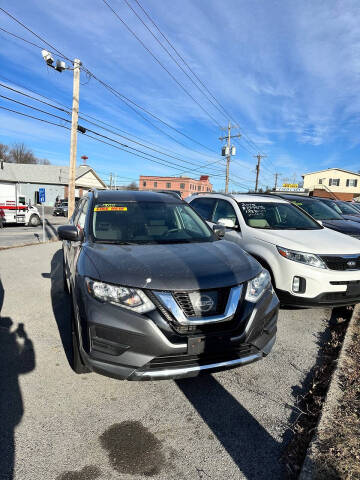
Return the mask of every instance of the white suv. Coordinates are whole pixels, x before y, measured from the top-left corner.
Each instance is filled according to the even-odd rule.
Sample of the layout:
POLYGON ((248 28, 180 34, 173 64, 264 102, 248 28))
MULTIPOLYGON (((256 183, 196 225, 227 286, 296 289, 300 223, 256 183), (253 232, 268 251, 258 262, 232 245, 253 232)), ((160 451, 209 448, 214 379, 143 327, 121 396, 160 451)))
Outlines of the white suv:
POLYGON ((271 273, 273 283, 282 304, 305 306, 322 306, 349 305, 360 302, 360 241, 324 227, 305 212, 283 199, 269 195, 249 194, 226 195, 222 194, 200 194, 191 196, 186 199, 199 214, 212 225, 216 223, 226 227, 225 238, 236 243, 253 256, 271 273))

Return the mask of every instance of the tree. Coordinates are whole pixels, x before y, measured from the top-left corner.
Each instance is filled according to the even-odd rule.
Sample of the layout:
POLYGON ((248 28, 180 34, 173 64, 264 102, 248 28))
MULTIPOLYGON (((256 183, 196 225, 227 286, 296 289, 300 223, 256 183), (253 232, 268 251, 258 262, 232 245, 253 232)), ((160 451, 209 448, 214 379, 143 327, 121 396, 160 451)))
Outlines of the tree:
POLYGON ((4 161, 6 161, 8 160, 8 156, 9 148, 7 145, 0 143, 0 159, 4 161))
POLYGON ((24 143, 15 143, 10 150, 8 160, 13 163, 26 164, 36 164, 37 160, 32 151, 26 147, 24 143))
POLYGON ((134 181, 132 182, 128 185, 126 186, 126 190, 138 190, 138 187, 136 182, 134 181))

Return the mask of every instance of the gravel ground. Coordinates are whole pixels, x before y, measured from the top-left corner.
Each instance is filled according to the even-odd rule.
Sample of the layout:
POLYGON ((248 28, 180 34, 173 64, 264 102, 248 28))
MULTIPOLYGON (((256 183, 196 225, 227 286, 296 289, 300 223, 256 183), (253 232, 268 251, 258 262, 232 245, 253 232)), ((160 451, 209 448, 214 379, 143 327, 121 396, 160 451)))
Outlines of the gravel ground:
POLYGON ((280 456, 291 435, 290 423, 299 414, 293 405, 300 394, 309 371, 317 359, 318 341, 323 335, 330 310, 284 310, 280 312, 278 339, 272 353, 264 360, 248 366, 199 378, 179 381, 139 382, 123 382, 93 374, 77 375, 71 370, 66 355, 69 345, 68 301, 61 291, 61 259, 60 242, 0 251, 1 278, 0 285, 0 432, 0 479, 33 480, 54 479, 58 480, 167 479, 285 479, 285 468, 280 461, 280 456))

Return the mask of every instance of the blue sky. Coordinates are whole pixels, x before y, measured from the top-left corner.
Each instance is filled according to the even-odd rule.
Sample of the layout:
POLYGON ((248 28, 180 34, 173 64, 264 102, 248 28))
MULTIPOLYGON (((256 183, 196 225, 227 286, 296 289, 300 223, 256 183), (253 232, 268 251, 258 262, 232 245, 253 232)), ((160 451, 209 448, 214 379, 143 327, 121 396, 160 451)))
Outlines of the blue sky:
MULTIPOLYGON (((252 157, 259 151, 266 154, 260 179, 261 186, 273 185, 275 172, 281 172, 281 179, 299 178, 304 172, 335 166, 359 171, 360 123, 359 73, 360 69, 360 3, 356 0, 333 1, 241 0, 142 0, 142 4, 208 88, 238 123, 242 134, 231 168, 232 188, 236 190, 254 186, 256 160, 252 157)), ((165 175, 181 173, 196 177, 201 173, 209 173, 216 189, 224 186, 224 161, 219 155, 221 147, 219 127, 173 80, 126 29, 101 0, 80 0, 73 2, 54 0, 1 0, 0 5, 70 58, 79 57, 85 67, 135 102, 211 150, 207 150, 155 121, 156 125, 181 142, 182 146, 154 128, 94 80, 81 73, 80 110, 141 138, 143 142, 157 144, 157 149, 179 157, 179 161, 132 144, 121 138, 81 121, 83 125, 154 155, 181 165, 171 168, 142 159, 79 135, 78 156, 88 155, 88 162, 106 179, 111 172, 116 174, 118 183, 128 183, 140 174, 165 175), (211 162, 218 162, 209 167, 198 167, 211 162)), ((59 73, 46 66, 39 50, 0 31, 0 81, 6 85, 34 90, 67 106, 71 105, 72 75, 70 71, 59 73)), ((38 157, 45 157, 55 164, 67 164, 69 155, 69 131, 0 110, 0 143, 24 142, 38 157)), ((193 97, 222 125, 227 125, 227 116, 221 114, 176 66, 127 6, 124 0, 108 0, 111 5, 193 97)), ((43 43, 0 11, 0 26, 37 44, 43 43)), ((56 120, 0 98, 0 105, 51 120, 56 120)), ((1 94, 44 108, 39 104, 0 87, 1 94)), ((134 0, 128 0, 135 10, 146 19, 134 0)), ((47 111, 62 116, 67 115, 46 107, 47 111)))

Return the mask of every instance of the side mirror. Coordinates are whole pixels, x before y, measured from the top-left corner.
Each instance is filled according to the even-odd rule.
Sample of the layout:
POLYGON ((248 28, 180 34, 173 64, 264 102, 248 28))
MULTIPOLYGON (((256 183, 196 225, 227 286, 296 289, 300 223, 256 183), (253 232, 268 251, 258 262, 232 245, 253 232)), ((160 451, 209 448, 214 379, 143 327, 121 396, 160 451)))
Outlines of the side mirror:
POLYGON ((77 227, 73 225, 63 225, 58 227, 58 233, 59 239, 64 240, 75 241, 79 241, 81 238, 78 231, 77 227))
POLYGON ((224 237, 226 231, 224 226, 222 225, 216 224, 213 226, 213 230, 215 234, 220 239, 224 237))
POLYGON ((235 227, 235 223, 232 219, 226 218, 220 218, 217 223, 227 228, 233 228, 235 227))

